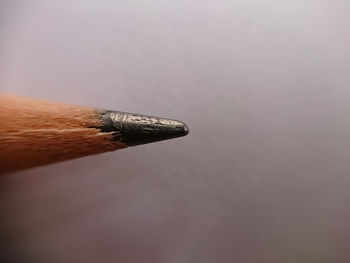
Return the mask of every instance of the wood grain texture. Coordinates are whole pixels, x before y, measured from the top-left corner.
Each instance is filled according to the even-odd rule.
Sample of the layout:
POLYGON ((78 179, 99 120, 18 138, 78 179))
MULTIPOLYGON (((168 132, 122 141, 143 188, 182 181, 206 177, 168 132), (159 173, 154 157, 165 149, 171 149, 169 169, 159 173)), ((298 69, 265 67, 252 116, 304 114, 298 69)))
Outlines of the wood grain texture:
POLYGON ((99 118, 102 111, 97 109, 51 102, 10 95, 6 95, 0 94, 0 172, 1 174, 35 166, 47 164, 61 161, 114 150, 127 147, 122 143, 112 141, 112 133, 105 133, 96 128, 90 128, 101 126, 101 122, 99 118))

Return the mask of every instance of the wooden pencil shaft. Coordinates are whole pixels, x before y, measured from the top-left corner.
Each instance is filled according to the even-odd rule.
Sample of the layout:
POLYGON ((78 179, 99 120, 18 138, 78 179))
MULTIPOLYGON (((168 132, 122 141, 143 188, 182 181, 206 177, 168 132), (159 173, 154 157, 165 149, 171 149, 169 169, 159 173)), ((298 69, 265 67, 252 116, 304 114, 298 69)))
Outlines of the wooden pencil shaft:
POLYGON ((101 110, 94 109, 86 107, 75 106, 32 99, 9 95, 0 95, 0 165, 0 173, 4 173, 40 165, 42 165, 98 153, 115 150, 121 148, 125 148, 126 144, 112 141, 112 132, 102 132, 97 128, 88 128, 101 126, 102 124, 99 118, 101 110))

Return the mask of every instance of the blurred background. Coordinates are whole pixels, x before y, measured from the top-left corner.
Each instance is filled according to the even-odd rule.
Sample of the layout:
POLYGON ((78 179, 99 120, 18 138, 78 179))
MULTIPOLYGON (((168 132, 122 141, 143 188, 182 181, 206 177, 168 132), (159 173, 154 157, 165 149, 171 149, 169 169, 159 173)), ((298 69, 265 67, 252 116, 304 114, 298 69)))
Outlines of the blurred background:
POLYGON ((65 263, 70 262, 166 262, 238 262, 242 263, 303 262, 341 263, 350 262, 350 120, 350 31, 350 2, 345 0, 216 0, 169 0, 87 1, 79 0, 39 1, 0 0, 0 88, 3 92, 75 104, 161 116, 183 120, 190 128, 190 134, 186 137, 89 157, 25 171, 0 178, 0 237, 3 262, 65 263))

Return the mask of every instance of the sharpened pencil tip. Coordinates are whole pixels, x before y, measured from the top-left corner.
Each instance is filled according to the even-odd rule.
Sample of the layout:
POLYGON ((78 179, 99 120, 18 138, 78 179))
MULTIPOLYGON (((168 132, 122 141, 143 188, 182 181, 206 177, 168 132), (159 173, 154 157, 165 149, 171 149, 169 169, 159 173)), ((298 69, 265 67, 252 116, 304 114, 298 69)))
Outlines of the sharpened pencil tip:
POLYGON ((189 130, 188 126, 184 123, 182 123, 183 125, 183 136, 187 135, 189 132, 189 130))
POLYGON ((189 133, 189 129, 187 125, 180 121, 169 119, 122 112, 114 111, 106 111, 101 116, 103 126, 99 127, 103 132, 112 132, 114 141, 118 141, 124 143, 129 146, 134 146, 153 142, 171 139, 184 136, 189 133))

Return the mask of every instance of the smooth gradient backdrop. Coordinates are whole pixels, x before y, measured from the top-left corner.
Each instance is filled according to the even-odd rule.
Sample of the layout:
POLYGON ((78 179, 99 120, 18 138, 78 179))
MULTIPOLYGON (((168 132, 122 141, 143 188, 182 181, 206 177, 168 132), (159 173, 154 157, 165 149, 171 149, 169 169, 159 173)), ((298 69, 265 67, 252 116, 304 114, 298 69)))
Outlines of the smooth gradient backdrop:
POLYGON ((107 263, 111 262, 188 263, 256 263, 350 263, 350 30, 350 2, 345 0, 175 0, 152 0, 102 1, 82 0, 38 1, 0 0, 0 90, 4 92, 76 104, 161 116, 183 120, 190 127, 190 134, 186 137, 99 155, 34 169, 0 178, 0 200, 1 218, 0 233, 2 256, 15 262, 56 263, 107 263))

